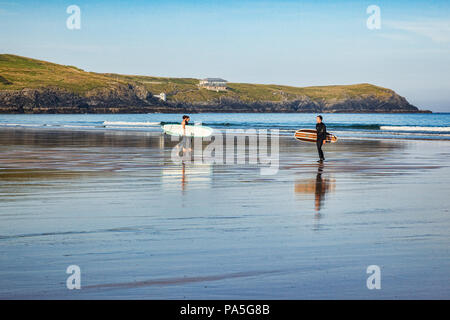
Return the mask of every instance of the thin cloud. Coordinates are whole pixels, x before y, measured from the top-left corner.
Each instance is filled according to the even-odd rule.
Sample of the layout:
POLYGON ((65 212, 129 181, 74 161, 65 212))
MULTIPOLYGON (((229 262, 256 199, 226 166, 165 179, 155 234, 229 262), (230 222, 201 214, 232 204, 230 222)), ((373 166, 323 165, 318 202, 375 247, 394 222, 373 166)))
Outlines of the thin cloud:
POLYGON ((437 43, 446 43, 450 42, 450 20, 434 20, 430 21, 390 21, 385 23, 391 28, 408 32, 428 38, 437 43))
POLYGON ((378 35, 379 37, 395 41, 400 41, 402 42, 407 41, 411 41, 412 39, 410 35, 408 35, 401 33, 379 33, 378 35))

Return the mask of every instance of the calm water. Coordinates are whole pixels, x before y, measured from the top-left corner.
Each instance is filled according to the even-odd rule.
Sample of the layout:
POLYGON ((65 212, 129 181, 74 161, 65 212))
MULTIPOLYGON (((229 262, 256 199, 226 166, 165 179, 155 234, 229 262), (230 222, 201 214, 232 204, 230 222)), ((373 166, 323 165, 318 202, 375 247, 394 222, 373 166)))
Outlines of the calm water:
MULTIPOLYGON (((348 137, 396 138, 405 139, 450 139, 450 113, 442 113, 440 114, 325 114, 324 121, 327 125, 329 131, 343 138, 348 137)), ((166 123, 179 122, 181 118, 180 114, 93 114, 84 114, 82 115, 0 115, 0 127, 39 127, 90 130, 110 130, 145 131, 156 132, 160 131, 160 124, 166 123)), ((281 133, 290 134, 300 128, 313 128, 315 124, 315 114, 191 114, 192 121, 220 130, 224 129, 273 128, 280 129, 281 133)))

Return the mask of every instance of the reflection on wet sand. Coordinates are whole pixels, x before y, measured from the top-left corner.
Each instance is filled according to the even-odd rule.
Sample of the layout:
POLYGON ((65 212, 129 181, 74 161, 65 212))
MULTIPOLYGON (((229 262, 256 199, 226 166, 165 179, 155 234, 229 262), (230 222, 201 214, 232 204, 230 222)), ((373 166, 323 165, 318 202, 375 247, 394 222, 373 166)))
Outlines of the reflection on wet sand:
POLYGON ((327 162, 318 166, 315 145, 299 143, 290 136, 280 136, 279 169, 275 176, 261 176, 259 167, 245 164, 211 164, 173 159, 172 152, 179 141, 158 133, 83 132, 0 129, 0 244, 2 251, 0 262, 0 298, 45 298, 74 299, 73 290, 67 290, 61 278, 69 264, 77 264, 90 273, 82 282, 84 289, 76 293, 79 299, 114 299, 165 298, 169 299, 249 297, 274 298, 274 292, 282 293, 278 298, 336 298, 336 290, 329 290, 328 284, 337 280, 336 286, 343 298, 374 298, 360 282, 350 282, 357 266, 382 260, 400 274, 408 261, 420 261, 408 274, 412 279, 427 270, 433 271, 419 293, 413 285, 407 286, 403 280, 378 297, 432 298, 448 296, 443 280, 446 276, 449 232, 448 213, 449 173, 448 142, 358 141, 343 140, 326 148, 327 162), (274 276, 264 273, 274 270, 282 271, 274 276), (318 213, 301 216, 300 210, 318 213), (206 281, 219 281, 208 287, 206 281), (334 178, 340 183, 336 191, 334 178))
POLYGON ((170 285, 176 285, 189 283, 206 282, 223 280, 227 279, 242 278, 279 273, 281 271, 275 270, 271 271, 256 271, 242 272, 226 274, 222 274, 206 276, 186 277, 178 277, 162 279, 156 279, 139 281, 135 281, 123 283, 112 283, 100 284, 96 285, 84 286, 85 289, 117 288, 133 288, 153 286, 170 285))
POLYGON ((295 184, 295 192, 298 194, 314 194, 315 211, 319 214, 320 210, 323 205, 325 199, 325 195, 327 192, 331 192, 335 190, 335 179, 323 178, 324 164, 321 162, 318 166, 317 174, 315 179, 310 179, 302 181, 297 181, 295 184))
POLYGON ((192 164, 187 164, 184 162, 176 165, 172 165, 168 167, 162 169, 162 185, 163 189, 168 190, 177 189, 180 187, 183 192, 187 189, 189 183, 194 183, 197 188, 209 188, 211 184, 212 172, 213 174, 212 166, 207 164, 196 165, 192 164))
POLYGON ((186 179, 185 168, 185 164, 183 161, 182 166, 182 171, 181 188, 184 193, 186 186, 186 179))

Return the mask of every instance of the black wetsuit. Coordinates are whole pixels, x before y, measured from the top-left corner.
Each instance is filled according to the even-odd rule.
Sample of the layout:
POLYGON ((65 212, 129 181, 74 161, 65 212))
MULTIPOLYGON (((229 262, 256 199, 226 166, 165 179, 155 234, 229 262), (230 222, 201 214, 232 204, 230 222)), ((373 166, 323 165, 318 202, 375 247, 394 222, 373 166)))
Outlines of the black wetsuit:
POLYGON ((317 149, 319 154, 320 160, 325 160, 324 155, 322 149, 323 142, 326 138, 326 128, 325 124, 321 122, 316 124, 317 136, 317 143, 316 141, 317 149))
MULTIPOLYGON (((185 134, 184 135, 183 133, 182 140, 181 144, 184 149, 190 149, 191 143, 191 138, 185 134)), ((187 126, 189 125, 189 121, 185 121, 185 126, 187 126)), ((185 133, 185 131, 183 132, 185 133)))

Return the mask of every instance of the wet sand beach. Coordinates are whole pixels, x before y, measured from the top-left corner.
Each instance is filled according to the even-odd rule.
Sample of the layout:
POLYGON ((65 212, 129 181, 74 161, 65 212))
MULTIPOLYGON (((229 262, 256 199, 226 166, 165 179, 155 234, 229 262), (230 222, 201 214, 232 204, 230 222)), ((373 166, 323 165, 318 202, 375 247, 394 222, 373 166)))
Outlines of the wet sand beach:
POLYGON ((279 169, 276 175, 261 175, 258 165, 175 163, 170 158, 175 142, 158 132, 82 131, 69 130, 5 128, 0 130, 0 299, 298 299, 450 299, 450 197, 450 141, 439 141, 388 139, 344 139, 324 147, 326 162, 317 164, 316 145, 298 142, 290 136, 279 136, 279 169), (77 264, 81 269, 81 290, 66 289, 66 267, 77 264), (366 268, 377 264, 381 269, 381 290, 368 290, 366 268))

